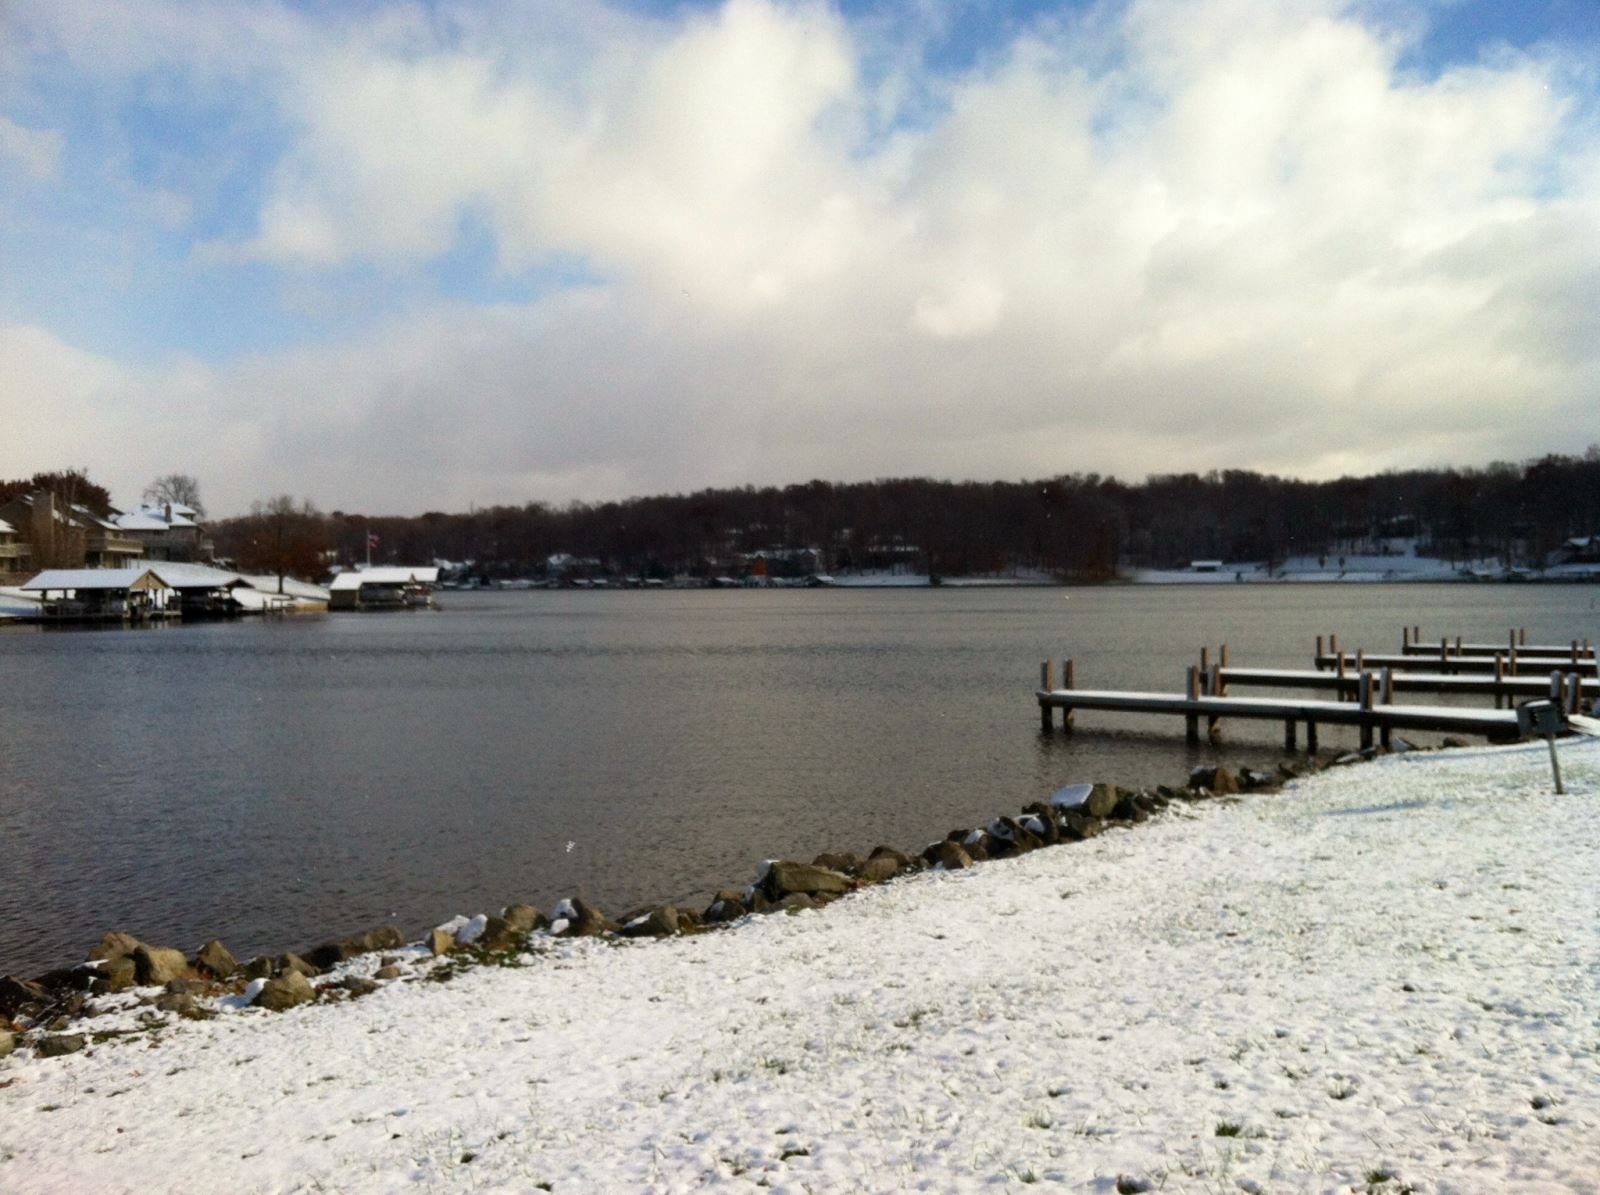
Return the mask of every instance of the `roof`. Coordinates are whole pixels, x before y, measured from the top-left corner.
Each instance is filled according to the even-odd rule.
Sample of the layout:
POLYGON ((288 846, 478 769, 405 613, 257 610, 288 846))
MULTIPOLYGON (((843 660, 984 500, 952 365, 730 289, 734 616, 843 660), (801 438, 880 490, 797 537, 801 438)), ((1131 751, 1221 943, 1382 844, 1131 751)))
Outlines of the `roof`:
MULTIPOLYGON (((330 595, 327 588, 290 577, 283 577, 282 582, 282 592, 291 597, 314 600, 326 601, 330 595)), ((254 574, 244 574, 244 579, 257 590, 277 595, 279 588, 279 577, 275 574, 258 575, 254 574)))
POLYGON ((3 519, 0 519, 0 534, 16 534, 16 529, 3 519))
POLYGON ((340 591, 355 590, 366 584, 400 585, 414 583, 432 584, 438 580, 438 567, 380 567, 342 572, 335 577, 329 586, 329 590, 340 591))
POLYGON ((111 569, 56 569, 42 571, 21 587, 32 591, 55 590, 113 590, 130 588, 141 578, 149 575, 158 583, 154 588, 185 589, 218 589, 249 585, 244 576, 203 565, 160 561, 158 567, 146 567, 111 569))
POLYGON ((121 568, 117 569, 53 569, 40 572, 20 587, 27 591, 66 590, 124 590, 132 588, 140 579, 154 572, 148 568, 121 568))

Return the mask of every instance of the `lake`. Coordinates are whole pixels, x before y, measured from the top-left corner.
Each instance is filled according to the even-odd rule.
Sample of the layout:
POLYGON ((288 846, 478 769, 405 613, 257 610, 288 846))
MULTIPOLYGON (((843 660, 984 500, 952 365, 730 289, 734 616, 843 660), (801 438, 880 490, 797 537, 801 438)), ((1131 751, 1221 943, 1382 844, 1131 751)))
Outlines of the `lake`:
MULTIPOLYGON (((1592 587, 1487 585, 1227 585, 1075 588, 444 593, 439 612, 337 615, 110 630, 0 629, 0 973, 30 974, 76 959, 108 929, 187 949, 218 935, 240 956, 299 948, 391 921, 413 936, 452 915, 579 894, 614 915, 645 902, 681 901, 701 908, 714 889, 748 883, 762 859, 892 845, 915 850, 957 828, 1011 812, 1069 782, 1177 783, 1196 762, 1267 765, 1281 757, 1281 726, 1234 724, 1220 748, 1185 746, 1181 720, 1078 714, 1079 733, 1041 737, 1034 695, 1040 659, 1074 656, 1080 686, 1177 689, 1202 644, 1230 643, 1234 663, 1308 667, 1314 635, 1337 632, 1345 645, 1397 651, 1402 625, 1498 641, 1515 624, 1536 640, 1600 639, 1600 594, 1592 587)), ((1324 751, 1354 741, 1324 728, 1324 751)))

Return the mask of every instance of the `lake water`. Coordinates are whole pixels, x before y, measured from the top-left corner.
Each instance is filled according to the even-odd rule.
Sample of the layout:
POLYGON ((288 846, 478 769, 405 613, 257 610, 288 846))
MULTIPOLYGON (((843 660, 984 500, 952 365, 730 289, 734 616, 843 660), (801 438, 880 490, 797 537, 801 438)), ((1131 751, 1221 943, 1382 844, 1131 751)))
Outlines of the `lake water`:
MULTIPOLYGON (((75 959, 113 927, 187 949, 218 935, 239 955, 294 949, 391 921, 413 936, 452 915, 580 894, 614 915, 646 901, 703 902, 716 888, 747 883, 763 858, 892 845, 911 849, 1080 781, 1179 782, 1196 761, 1268 764, 1281 757, 1281 726, 1234 724, 1221 748, 1184 746, 1181 721, 1079 714, 1079 733, 1041 737, 1033 694, 1041 658, 1074 656, 1080 686, 1177 689, 1202 644, 1230 643, 1235 663, 1308 667, 1314 635, 1336 631, 1345 645, 1397 650, 1401 625, 1498 641, 1515 624, 1536 640, 1600 637, 1600 597, 1593 588, 1542 586, 1218 586, 1045 589, 448 593, 438 613, 322 616, 121 630, 0 629, 0 971, 29 974, 75 959)), ((1324 728, 1324 750, 1351 742, 1324 728)))

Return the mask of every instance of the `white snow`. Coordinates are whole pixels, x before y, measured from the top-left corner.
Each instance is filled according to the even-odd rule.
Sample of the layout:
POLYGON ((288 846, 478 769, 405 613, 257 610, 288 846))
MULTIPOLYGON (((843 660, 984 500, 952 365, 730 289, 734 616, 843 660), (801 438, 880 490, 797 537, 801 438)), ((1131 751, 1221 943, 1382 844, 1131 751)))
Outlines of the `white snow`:
MULTIPOLYGON (((35 1061, 25 1049, 0 1063, 0 1189, 9 1193, 154 1190, 563 1192, 1068 1190, 1110 1195, 1122 1174, 1165 1192, 1412 1190, 1429 1195, 1600 1191, 1600 978, 1595 896, 1600 890, 1600 742, 1561 745, 1568 796, 1552 796, 1546 746, 1405 755, 1321 774, 1283 793, 1179 805, 1142 826, 964 871, 929 873, 864 890, 818 912, 752 918, 727 931, 651 944, 539 939, 520 968, 486 966, 455 974, 415 949, 403 952, 410 975, 366 997, 274 1014, 252 1009, 102 1043, 69 1058, 35 1061)), ((132 1026, 128 1007, 80 1028, 132 1026)), ((370 975, 371 955, 345 967, 370 975)))

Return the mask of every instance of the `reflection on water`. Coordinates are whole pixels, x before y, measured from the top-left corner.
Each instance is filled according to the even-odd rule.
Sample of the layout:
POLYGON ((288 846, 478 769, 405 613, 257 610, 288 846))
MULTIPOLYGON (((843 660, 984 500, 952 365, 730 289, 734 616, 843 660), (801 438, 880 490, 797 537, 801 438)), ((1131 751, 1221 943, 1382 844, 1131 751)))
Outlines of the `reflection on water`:
MULTIPOLYGON (((762 857, 921 844, 1036 799, 1068 781, 1172 782, 1213 751, 1183 745, 1180 721, 1079 713, 1079 733, 1041 737, 1032 692, 1042 657, 1075 656, 1080 685, 1178 689, 1201 644, 1231 643, 1235 663, 1305 667, 1314 634, 1336 631, 1348 645, 1397 646, 1401 624, 1492 639, 1521 624, 1536 638, 1600 637, 1590 589, 1504 586, 1226 586, 1008 590, 451 594, 438 614, 355 615, 91 632, 0 631, 0 971, 31 972, 76 957, 106 929, 119 928, 188 948, 215 933, 238 952, 286 949, 392 920, 413 933, 456 912, 579 893, 613 912, 648 900, 693 899, 751 877, 762 857)), ((1239 763, 1276 760, 1281 727, 1234 725, 1220 755, 1239 763)))

